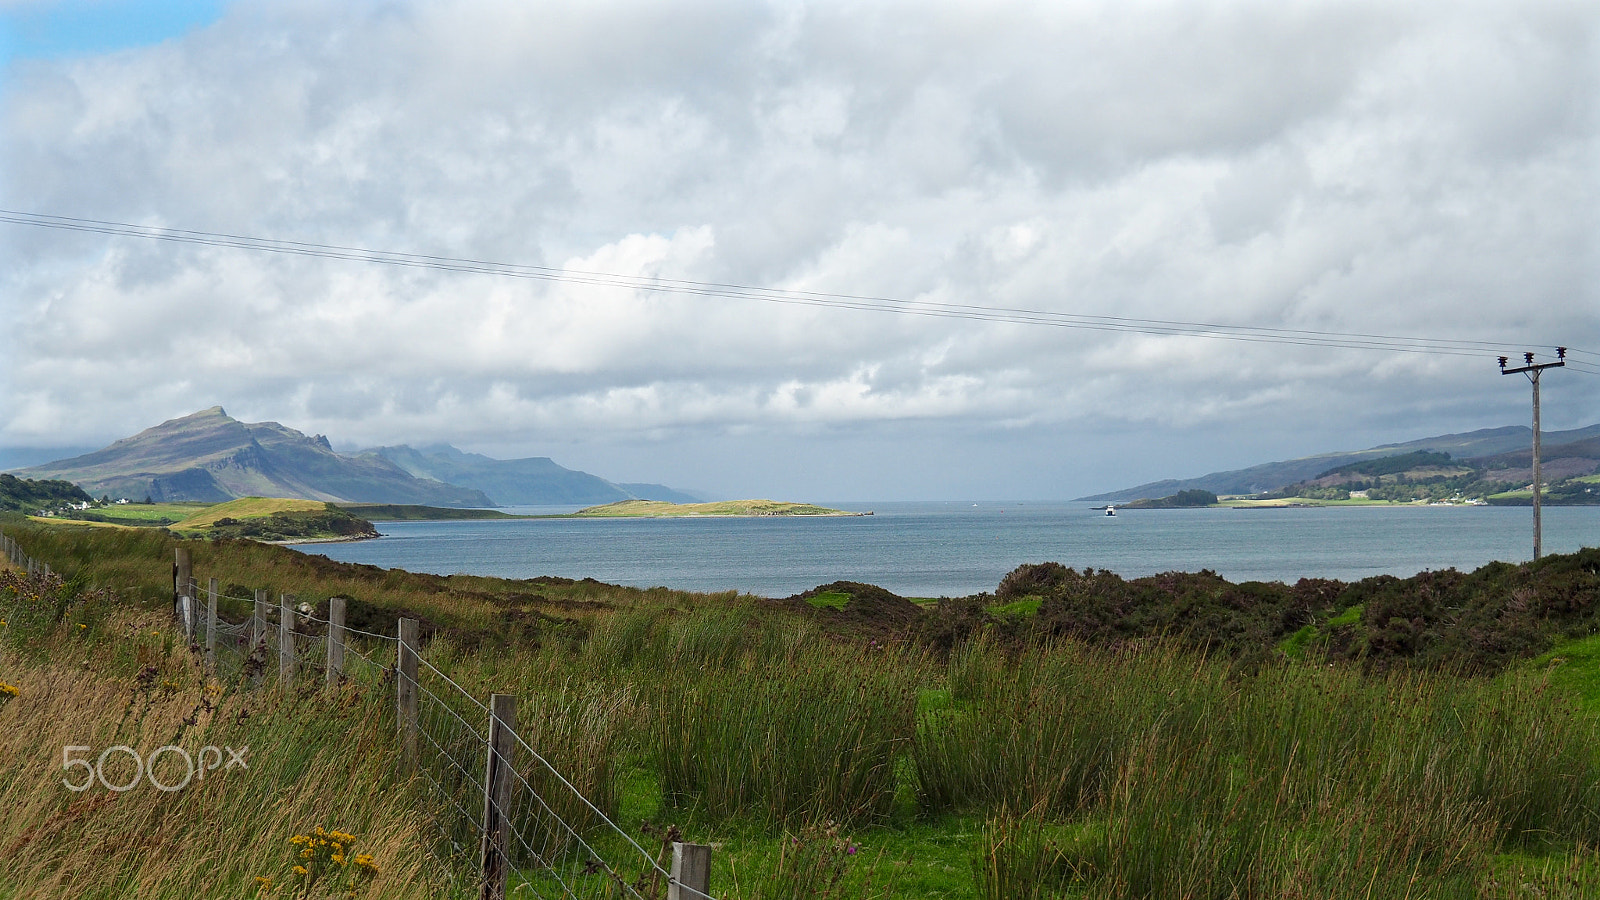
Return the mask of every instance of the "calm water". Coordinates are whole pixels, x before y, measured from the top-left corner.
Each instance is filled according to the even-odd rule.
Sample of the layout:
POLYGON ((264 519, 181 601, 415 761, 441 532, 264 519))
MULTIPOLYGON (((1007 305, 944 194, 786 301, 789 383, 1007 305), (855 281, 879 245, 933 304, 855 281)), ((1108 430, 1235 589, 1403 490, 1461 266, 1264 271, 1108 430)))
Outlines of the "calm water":
MULTIPOLYGON (((1325 577, 1352 580, 1378 574, 1407 576, 1426 569, 1471 569, 1493 560, 1523 561, 1531 557, 1531 510, 1526 508, 1365 508, 1144 510, 1108 518, 1080 503, 945 503, 831 504, 840 508, 876 511, 872 517, 832 518, 510 520, 486 522, 379 522, 382 538, 365 542, 303 546, 302 550, 339 560, 439 574, 466 573, 519 578, 553 574, 643 587, 660 586, 699 591, 737 590, 779 598, 839 579, 872 583, 909 597, 957 596, 994 589, 1002 576, 1021 563, 1046 561, 1108 569, 1132 577, 1164 571, 1211 569, 1232 581, 1325 577)), ((1600 507, 1554 507, 1544 510, 1544 551, 1554 554, 1600 544, 1600 507)))

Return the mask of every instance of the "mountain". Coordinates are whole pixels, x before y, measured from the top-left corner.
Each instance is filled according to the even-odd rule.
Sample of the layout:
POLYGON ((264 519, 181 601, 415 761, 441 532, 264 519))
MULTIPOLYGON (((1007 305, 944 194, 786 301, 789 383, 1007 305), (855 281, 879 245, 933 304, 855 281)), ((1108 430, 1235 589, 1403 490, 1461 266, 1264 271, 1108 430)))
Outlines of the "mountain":
POLYGON ((275 422, 248 424, 230 418, 220 406, 166 422, 94 452, 17 471, 18 475, 38 479, 61 479, 75 483, 94 495, 166 501, 189 500, 219 502, 246 496, 463 507, 490 507, 495 503, 481 491, 417 478, 384 458, 350 457, 335 453, 324 435, 309 436, 275 422))
POLYGON ((364 451, 360 458, 375 457, 388 461, 416 477, 476 489, 492 497, 502 506, 579 504, 592 505, 634 499, 692 502, 700 498, 660 485, 633 483, 616 484, 591 474, 565 468, 545 457, 502 460, 463 451, 448 445, 433 445, 419 449, 401 445, 364 451))
MULTIPOLYGON (((1204 490, 1221 495, 1259 493, 1314 479, 1331 470, 1347 464, 1417 451, 1448 453, 1456 460, 1505 458, 1499 468, 1513 467, 1520 451, 1521 467, 1531 466, 1531 428, 1524 426, 1508 426, 1459 434, 1447 434, 1407 442, 1381 445, 1366 450, 1332 452, 1291 460, 1266 463, 1243 469, 1217 472, 1190 479, 1170 479, 1077 499, 1085 501, 1119 502, 1133 499, 1170 496, 1184 490, 1204 490)), ((1583 456, 1581 451, 1566 453, 1563 445, 1579 445, 1600 436, 1600 424, 1567 431, 1542 433, 1542 457, 1548 462, 1564 455, 1583 456)))

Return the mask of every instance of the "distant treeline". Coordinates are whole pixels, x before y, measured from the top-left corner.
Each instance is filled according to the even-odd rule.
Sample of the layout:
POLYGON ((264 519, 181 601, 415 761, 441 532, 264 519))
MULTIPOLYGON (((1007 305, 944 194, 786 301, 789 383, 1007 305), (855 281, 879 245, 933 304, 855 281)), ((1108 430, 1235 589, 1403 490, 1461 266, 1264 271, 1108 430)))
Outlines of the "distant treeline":
POLYGON ((1129 509, 1151 509, 1196 508, 1214 505, 1219 501, 1217 495, 1209 491, 1198 489, 1180 491, 1173 495, 1157 499, 1142 499, 1125 504, 1122 508, 1129 509))
POLYGON ((1401 473, 1415 469, 1446 467, 1457 465, 1448 452, 1416 451, 1415 452, 1345 464, 1328 470, 1320 474, 1318 478, 1340 475, 1361 475, 1376 477, 1401 473))
POLYGON ((30 513, 58 508, 70 503, 92 502, 92 498, 75 484, 62 480, 43 480, 21 479, 9 474, 0 473, 0 509, 30 513))

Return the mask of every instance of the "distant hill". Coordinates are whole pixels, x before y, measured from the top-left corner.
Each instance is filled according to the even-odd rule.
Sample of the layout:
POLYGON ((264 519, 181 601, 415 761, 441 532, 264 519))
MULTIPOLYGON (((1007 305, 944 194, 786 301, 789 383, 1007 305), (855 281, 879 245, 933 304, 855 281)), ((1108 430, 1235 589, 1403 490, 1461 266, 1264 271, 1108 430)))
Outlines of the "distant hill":
POLYGON ((364 451, 362 455, 382 458, 417 477, 472 488, 486 493, 502 506, 582 504, 602 504, 634 499, 693 502, 701 498, 657 484, 626 483, 618 484, 588 473, 565 468, 545 457, 502 460, 463 451, 448 445, 433 445, 421 449, 400 445, 364 451))
MULTIPOLYGON (((1291 460, 1267 463, 1243 469, 1217 472, 1194 478, 1157 481, 1117 491, 1077 498, 1081 500, 1119 502, 1141 498, 1165 497, 1187 490, 1203 490, 1222 495, 1254 494, 1277 490, 1286 486, 1312 480, 1333 470, 1354 463, 1420 451, 1447 453, 1457 461, 1472 459, 1494 469, 1491 459, 1501 461, 1499 468, 1531 467, 1531 429, 1525 426, 1509 426, 1457 434, 1448 434, 1402 443, 1382 445, 1365 450, 1332 452, 1291 460)), ((1582 456, 1589 442, 1600 437, 1600 424, 1567 431, 1547 432, 1542 434, 1543 456, 1547 464, 1572 449, 1574 457, 1582 456)))
POLYGON ((9 474, 0 474, 0 509, 32 513, 42 510, 54 509, 70 504, 87 502, 93 499, 81 489, 68 481, 19 479, 9 474))
POLYGON ((92 494, 169 502, 185 500, 219 502, 248 496, 463 507, 490 507, 495 503, 479 490, 417 478, 393 463, 378 457, 347 457, 334 452, 325 436, 309 436, 277 423, 244 424, 232 418, 219 406, 165 422, 95 452, 17 471, 21 477, 69 480, 92 494))

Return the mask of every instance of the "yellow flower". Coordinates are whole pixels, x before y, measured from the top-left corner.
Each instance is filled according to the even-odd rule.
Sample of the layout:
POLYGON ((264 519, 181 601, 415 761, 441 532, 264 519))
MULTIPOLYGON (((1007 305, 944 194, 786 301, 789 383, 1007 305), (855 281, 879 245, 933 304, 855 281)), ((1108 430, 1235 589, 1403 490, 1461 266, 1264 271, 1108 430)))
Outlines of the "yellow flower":
POLYGON ((20 694, 19 688, 2 682, 0 682, 0 695, 4 695, 10 697, 14 697, 20 694))
POLYGON ((314 855, 315 851, 313 847, 307 847, 301 853, 302 857, 306 858, 310 858, 314 855))
POLYGON ((86 629, 86 625, 81 623, 79 625, 80 630, 82 629, 86 629))
POLYGON ((296 874, 300 875, 304 875, 308 874, 308 870, 303 866, 298 865, 294 866, 292 871, 296 874))
POLYGON ((343 854, 333 854, 330 858, 333 863, 343 866, 346 858, 343 854))

